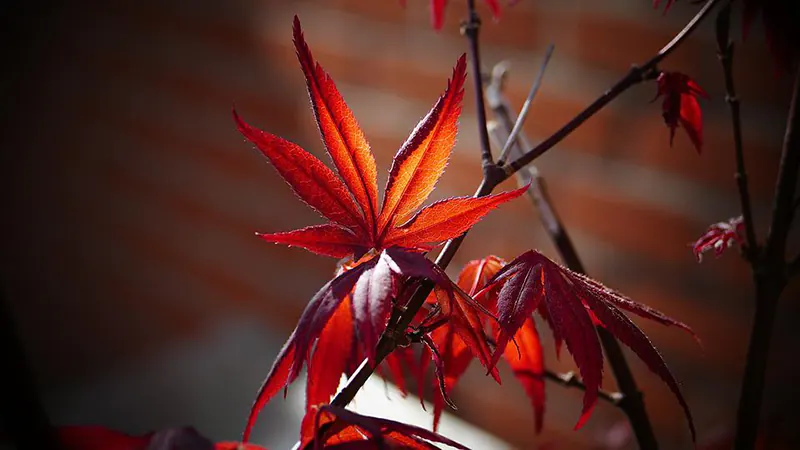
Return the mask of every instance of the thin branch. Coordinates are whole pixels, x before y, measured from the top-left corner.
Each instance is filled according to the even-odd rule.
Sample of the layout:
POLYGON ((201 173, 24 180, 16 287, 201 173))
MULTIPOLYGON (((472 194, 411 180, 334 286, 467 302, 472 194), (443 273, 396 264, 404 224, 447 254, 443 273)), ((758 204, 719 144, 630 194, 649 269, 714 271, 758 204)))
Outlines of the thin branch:
POLYGON ((56 434, 50 423, 47 415, 37 393, 34 378, 24 353, 22 345, 15 331, 16 327, 6 302, 5 293, 0 291, 0 343, 5 367, 2 371, 2 385, 4 389, 2 405, 0 411, 3 432, 10 442, 20 450, 57 449, 61 447, 56 434))
MULTIPOLYGON (((534 160, 538 156, 559 142, 592 115, 620 94, 647 75, 642 69, 634 69, 610 91, 605 93, 590 106, 544 142, 510 165, 506 169, 488 170, 484 166, 484 176, 474 196, 480 197, 490 194, 494 188, 518 170, 534 160)), ((378 342, 375 361, 376 367, 395 348, 398 337, 407 328, 433 288, 433 283, 426 281, 420 285, 412 296, 397 323, 390 323, 378 342)), ((370 365, 367 359, 364 359, 345 386, 330 403, 343 408, 353 399, 355 395, 375 370, 375 366, 370 365)), ((665 57, 682 43, 718 0, 709 0, 703 8, 682 31, 649 62, 647 66, 651 70, 665 57)), ((435 262, 444 269, 449 265, 467 233, 447 242, 435 262)), ((476 78, 480 78, 480 71, 473 68, 476 78)), ((482 104, 483 96, 479 94, 476 98, 482 104)), ((479 132, 484 133, 485 126, 479 132)), ((488 147, 488 129, 486 142, 488 147)), ((479 115, 481 110, 486 111, 479 107, 479 115)))
POLYGON ((739 195, 745 231, 746 244, 743 249, 743 253, 746 259, 752 260, 759 250, 755 231, 747 176, 744 158, 740 109, 740 101, 736 93, 733 76, 734 43, 729 39, 732 0, 728 0, 718 13, 716 24, 716 31, 718 50, 718 56, 723 69, 726 92, 726 101, 730 108, 734 141, 736 165, 736 172, 735 177, 739 195))
MULTIPOLYGON (((546 370, 544 375, 546 379, 565 387, 579 389, 577 390, 585 391, 586 387, 574 372, 558 373, 548 370, 546 370)), ((602 389, 598 391, 598 397, 603 400, 606 401, 615 406, 622 404, 625 398, 624 394, 617 392, 609 392, 602 389)))
MULTIPOLYGON (((640 392, 620 345, 611 333, 602 327, 597 327, 597 333, 620 390, 625 401, 619 401, 615 403, 627 416, 641 449, 654 449, 658 447, 656 438, 640 392)), ((564 264, 573 271, 586 274, 585 268, 569 235, 558 215, 549 196, 543 179, 536 168, 532 166, 517 174, 528 172, 529 192, 531 199, 550 238, 559 253, 564 264)), ((511 125, 511 114, 504 100, 496 111, 498 116, 504 121, 505 131, 496 134, 501 143, 511 125)), ((518 152, 522 152, 521 146, 525 136, 521 134, 515 145, 518 152)))
POLYGON ((786 283, 787 266, 785 261, 786 243, 793 216, 794 198, 800 167, 800 70, 795 70, 794 87, 787 122, 777 183, 776 187, 770 228, 763 251, 753 265, 753 271, 756 288, 756 309, 750 339, 738 406, 736 432, 734 448, 740 450, 753 448, 757 438, 768 357, 774 321, 780 295, 786 283))
POLYGON ((483 94, 483 82, 481 74, 481 69, 479 47, 479 31, 481 23, 475 7, 475 0, 468 0, 468 18, 466 22, 462 24, 461 32, 468 38, 469 42, 470 59, 472 63, 472 77, 474 81, 474 85, 481 151, 481 156, 482 166, 485 174, 495 166, 491 152, 488 134, 486 126, 487 122, 483 94))
POLYGON ((652 58, 643 65, 632 67, 628 74, 626 75, 585 109, 552 135, 517 159, 505 166, 505 172, 508 177, 540 156, 560 142, 591 117, 622 93, 634 85, 656 76, 657 67, 660 62, 677 48, 694 30, 713 8, 719 0, 708 0, 704 6, 682 30, 664 47, 652 58))
POLYGON ((532 85, 530 90, 517 119, 513 126, 507 140, 505 142, 498 158, 497 165, 502 166, 506 159, 509 150, 519 134, 526 120, 530 107, 540 88, 545 73, 554 50, 554 45, 551 43, 546 50, 545 55, 541 64, 539 72, 535 81, 532 85))
POLYGON ((795 70, 795 78, 791 104, 788 116, 786 129, 773 207, 771 224, 766 243, 766 253, 778 259, 784 260, 786 243, 794 212, 794 197, 798 180, 798 171, 800 167, 800 110, 800 104, 800 70, 795 70))

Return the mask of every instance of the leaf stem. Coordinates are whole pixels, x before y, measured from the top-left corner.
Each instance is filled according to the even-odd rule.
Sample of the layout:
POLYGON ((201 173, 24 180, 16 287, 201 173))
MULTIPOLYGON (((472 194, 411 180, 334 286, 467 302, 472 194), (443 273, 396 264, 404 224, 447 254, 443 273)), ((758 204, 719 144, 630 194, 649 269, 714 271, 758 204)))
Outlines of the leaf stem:
POLYGON ((469 44, 470 59, 472 64, 472 77, 474 82, 474 86, 478 123, 482 166, 485 174, 494 167, 494 163, 490 148, 485 107, 483 93, 483 85, 479 47, 479 31, 481 22, 476 10, 475 4, 475 0, 468 0, 468 19, 462 24, 461 33, 467 37, 469 44))
POLYGON ((787 282, 787 265, 785 259, 786 243, 794 212, 794 198, 800 167, 800 70, 795 70, 794 87, 788 117, 774 201, 770 228, 763 251, 759 253, 752 266, 756 290, 756 310, 752 328, 738 406, 736 432, 734 448, 740 450, 753 448, 757 438, 767 363, 774 320, 780 295, 787 282))
POLYGON ((744 158, 740 109, 740 101, 736 93, 733 76, 733 66, 734 46, 729 37, 732 0, 728 0, 718 13, 716 24, 716 30, 718 49, 718 57, 723 69, 726 92, 726 101, 730 108, 734 141, 736 165, 736 172, 735 177, 739 195, 745 231, 746 244, 743 253, 747 260, 751 260, 759 251, 754 225, 747 175, 744 158))
POLYGON ((505 167, 506 177, 510 176, 549 150, 569 135, 582 124, 622 93, 634 85, 655 76, 658 64, 678 47, 694 30, 707 15, 719 0, 708 0, 703 7, 683 29, 665 46, 653 57, 642 66, 633 66, 627 74, 586 108, 561 128, 539 144, 509 164, 505 167))

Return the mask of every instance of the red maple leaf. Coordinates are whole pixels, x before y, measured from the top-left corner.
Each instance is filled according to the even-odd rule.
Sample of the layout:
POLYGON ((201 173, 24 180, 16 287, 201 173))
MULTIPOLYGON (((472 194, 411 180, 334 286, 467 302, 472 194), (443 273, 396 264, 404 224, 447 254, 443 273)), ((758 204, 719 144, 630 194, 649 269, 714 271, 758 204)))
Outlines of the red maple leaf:
POLYGON ((670 145, 672 145, 676 128, 680 125, 684 129, 694 145, 699 154, 703 146, 702 123, 702 114, 696 96, 708 97, 704 90, 685 74, 678 72, 661 72, 657 79, 657 93, 654 100, 663 95, 662 110, 663 119, 670 130, 670 145))
MULTIPOLYGON (((315 421, 314 449, 324 448, 344 450, 379 449, 437 449, 433 442, 444 444, 457 449, 468 450, 468 448, 454 441, 426 429, 386 419, 361 415, 349 410, 329 405, 323 405, 306 412, 307 417, 314 417, 315 421)), ((309 443, 305 442, 304 447, 309 443)))
POLYGON ((574 428, 579 429, 588 418, 596 402, 602 379, 603 357, 595 326, 602 326, 633 351, 655 373, 667 384, 683 408, 694 438, 695 430, 691 414, 677 383, 658 352, 643 332, 619 310, 626 310, 665 325, 677 326, 696 337, 688 326, 644 305, 636 303, 593 280, 559 265, 538 252, 531 250, 521 255, 498 271, 475 298, 487 295, 495 298, 500 331, 493 361, 493 365, 504 354, 508 357, 507 345, 517 352, 510 343, 512 336, 517 337, 519 331, 527 326, 533 312, 537 311, 544 317, 551 328, 557 342, 565 342, 577 365, 586 388, 581 416, 574 428))
POLYGON ((744 224, 742 215, 725 221, 713 224, 706 231, 696 242, 692 244, 692 250, 698 262, 702 262, 702 254, 707 251, 713 249, 716 257, 719 257, 723 252, 734 244, 742 245, 744 241, 743 235, 744 231, 744 224))
MULTIPOLYGON (((437 32, 443 27, 445 8, 448 0, 430 0, 430 4, 432 25, 437 32)), ((498 0, 483 0, 489 7, 495 20, 499 20, 501 13, 500 6, 498 0)), ((518 0, 509 0, 507 4, 511 5, 515 4, 518 0)), ((401 5, 405 8, 406 1, 404 0, 400 0, 401 5)))
POLYGON ((417 211, 433 190, 447 163, 455 141, 466 73, 465 55, 458 60, 446 90, 394 157, 380 210, 378 204, 375 160, 360 128, 329 75, 314 60, 304 38, 299 21, 295 16, 293 32, 295 47, 324 144, 341 179, 318 159, 295 144, 249 126, 233 112, 238 128, 268 159, 301 200, 327 218, 331 222, 288 232, 258 234, 265 241, 301 247, 321 255, 352 258, 346 270, 319 290, 306 307, 295 330, 279 354, 254 403, 244 434, 246 442, 258 413, 270 398, 297 378, 304 363, 311 357, 307 401, 309 406, 327 402, 335 391, 340 377, 361 349, 373 361, 376 343, 385 328, 388 315, 407 283, 425 278, 433 281, 445 295, 441 307, 457 325, 456 329, 472 347, 483 363, 488 366, 490 352, 481 329, 475 329, 477 314, 463 297, 454 293, 452 283, 441 270, 420 253, 434 245, 462 234, 498 205, 522 195, 526 188, 479 198, 460 197, 441 200, 417 211))

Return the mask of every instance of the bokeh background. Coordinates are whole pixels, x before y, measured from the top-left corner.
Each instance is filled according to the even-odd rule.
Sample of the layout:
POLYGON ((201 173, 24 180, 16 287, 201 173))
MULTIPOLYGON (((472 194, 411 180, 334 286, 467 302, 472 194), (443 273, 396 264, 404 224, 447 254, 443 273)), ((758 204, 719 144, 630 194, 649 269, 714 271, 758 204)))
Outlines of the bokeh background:
MULTIPOLYGON (((324 157, 291 41, 291 18, 298 13, 315 56, 333 76, 374 147, 382 187, 393 155, 442 90, 456 59, 467 47, 457 28, 466 8, 452 0, 442 32, 431 30, 428 1, 354 0, 264 1, 167 0, 131 2, 77 1, 34 6, 19 2, 4 2, 4 98, 3 287, 51 419, 60 424, 102 424, 133 433, 190 423, 214 439, 236 439, 255 392, 310 296, 332 275, 335 260, 260 242, 252 232, 286 230, 322 221, 301 205, 269 165, 236 131, 229 113, 233 104, 250 123, 287 138, 324 157)), ((702 349, 684 333, 639 321, 674 371, 693 410, 702 441, 731 432, 753 307, 749 273, 735 252, 697 264, 688 245, 711 224, 737 214, 732 141, 711 20, 662 66, 691 74, 712 98, 702 101, 707 143, 700 156, 680 129, 671 148, 652 82, 630 90, 537 162, 591 276, 692 326, 703 339, 702 349)), ((557 129, 629 69, 658 51, 699 7, 679 1, 666 16, 645 0, 521 0, 494 23, 483 4, 482 52, 486 68, 504 59, 512 64, 506 94, 519 109, 549 42, 557 48, 524 130, 535 143, 557 129)), ((627 448, 622 413, 601 403, 583 431, 571 431, 580 411, 580 393, 550 385, 544 434, 534 439, 529 403, 505 367, 503 387, 493 384, 475 364, 455 391, 456 415, 517 448, 627 448)), ((791 81, 775 71, 758 24, 742 46, 737 26, 736 78, 742 102, 746 156, 760 234, 764 235, 791 81)), ((771 355, 764 417, 774 434, 792 437, 796 416, 798 282, 784 294, 771 355)), ((471 232, 453 267, 490 253, 509 258, 531 247, 557 257, 531 206, 522 199, 491 214, 471 232)), ((458 144, 434 198, 473 193, 480 176, 473 91, 469 82, 458 144)), ((663 448, 692 448, 684 418, 669 390, 637 360, 631 362, 663 448)), ((262 417, 255 439, 274 448, 289 448, 301 416, 302 387, 292 387, 288 400, 275 399, 262 417)), ((573 368, 567 354, 558 362, 549 344, 545 361, 555 370, 573 368)))

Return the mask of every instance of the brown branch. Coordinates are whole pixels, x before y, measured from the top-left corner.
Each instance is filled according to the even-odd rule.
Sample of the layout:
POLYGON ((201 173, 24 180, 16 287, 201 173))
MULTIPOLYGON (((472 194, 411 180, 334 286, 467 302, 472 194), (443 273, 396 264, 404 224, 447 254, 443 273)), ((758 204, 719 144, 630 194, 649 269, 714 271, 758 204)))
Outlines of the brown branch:
POLYGON ((650 79, 656 75, 657 65, 680 45, 694 30, 712 9, 719 0, 708 0, 704 6, 682 30, 664 47, 653 57, 642 66, 635 66, 620 80, 585 109, 552 135, 505 167, 506 175, 511 175, 540 156, 560 142, 591 117, 622 93, 634 85, 645 80, 650 79))
POLYGON ((747 260, 751 261, 758 252, 758 244, 755 231, 747 176, 745 165, 742 138, 742 132, 740 110, 740 101, 736 93, 733 76, 733 67, 734 45, 729 37, 732 0, 728 0, 718 14, 716 22, 716 31, 718 50, 718 57, 723 69, 726 92, 726 101, 730 108, 734 141, 736 168, 735 177, 739 195, 745 231, 746 244, 743 248, 743 254, 747 260))
POLYGON ((469 42, 470 59, 472 63, 472 77, 474 81, 474 86, 478 123, 482 166, 484 173, 488 173, 495 165, 492 157, 487 129, 487 122, 484 102, 479 47, 479 31, 481 22, 476 10, 475 4, 475 0, 468 0, 468 19, 462 24, 461 33, 467 37, 469 42))
POLYGON ((756 290, 756 307, 740 394, 737 416, 736 434, 734 449, 753 449, 757 437, 768 356, 777 304, 782 291, 786 284, 787 266, 785 261, 786 243, 794 212, 794 197, 800 169, 800 100, 800 70, 795 70, 794 87, 787 122, 778 177, 776 185, 770 228, 763 251, 757 257, 752 266, 756 290))
MULTIPOLYGON (((548 370, 546 370, 544 375, 546 379, 565 387, 579 389, 577 390, 585 391, 586 387, 574 372, 558 373, 548 370)), ((616 407, 622 404, 625 398, 624 394, 617 392, 609 392, 602 389, 598 391, 598 398, 608 402, 616 407)))
MULTIPOLYGON (((654 449, 658 447, 657 441, 639 389, 621 347, 613 335, 604 328, 596 327, 597 333, 621 393, 615 403, 627 416, 641 449, 654 449)), ((566 266, 573 271, 586 274, 585 268, 578 255, 577 251, 555 209, 547 191, 545 183, 535 167, 531 167, 527 170, 517 173, 521 183, 530 183, 529 194, 545 228, 566 266), (528 171, 528 176, 521 175, 528 171)), ((507 101, 499 101, 493 110, 503 123, 505 131, 497 133, 498 141, 503 142, 513 122, 507 101)), ((522 134, 514 146, 518 153, 522 152, 524 138, 522 134)))
MULTIPOLYGON (((474 196, 481 197, 490 194, 496 186, 567 136, 592 115, 623 92, 646 77, 655 68, 656 64, 677 48, 705 17, 718 0, 709 0, 696 16, 653 58, 642 68, 635 68, 609 91, 605 93, 555 134, 506 168, 500 168, 495 165, 484 171, 484 176, 474 196)), ((390 353, 394 350, 402 335, 433 288, 433 283, 427 281, 420 284, 406 306, 405 310, 396 323, 390 323, 378 342, 375 361, 376 367, 390 353)), ((330 404, 344 408, 376 369, 365 359, 330 404)), ((448 266, 464 239, 466 234, 447 242, 435 262, 444 269, 448 266)), ((484 99, 481 95, 476 98, 484 99)))

